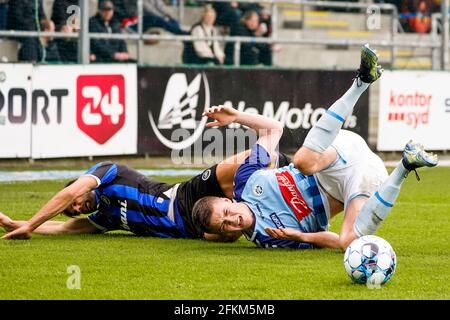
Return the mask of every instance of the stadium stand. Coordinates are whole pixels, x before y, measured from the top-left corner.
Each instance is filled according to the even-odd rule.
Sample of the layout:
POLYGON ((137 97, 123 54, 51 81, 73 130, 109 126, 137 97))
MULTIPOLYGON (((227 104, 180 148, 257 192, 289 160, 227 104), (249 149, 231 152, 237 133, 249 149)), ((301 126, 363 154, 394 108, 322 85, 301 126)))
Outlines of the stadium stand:
MULTIPOLYGON (((380 28, 375 30, 368 30, 366 14, 360 10, 326 10, 322 8, 310 7, 301 8, 297 5, 280 2, 275 19, 276 23, 277 36, 282 38, 315 39, 345 41, 349 39, 368 39, 372 41, 391 40, 391 17, 389 13, 381 13, 380 28)), ((306 68, 345 69, 353 67, 353 62, 359 53, 358 47, 313 45, 298 45, 284 44, 281 50, 273 53, 273 65, 283 67, 306 68), (298 58, 300 51, 302 59, 298 58)), ((396 36, 397 41, 407 43, 414 41, 433 41, 432 35, 428 33, 430 26, 428 22, 423 23, 420 17, 428 17, 428 12, 435 12, 439 6, 438 0, 426 1, 371 1, 396 4, 400 10, 400 22, 408 17, 412 19, 408 27, 403 24, 403 32, 399 32, 396 36), (424 13, 411 13, 415 8, 424 13), (405 7, 405 2, 410 3, 405 7)), ((182 64, 183 43, 179 41, 161 41, 150 46, 143 46, 141 53, 142 63, 155 65, 182 64)), ((403 48, 396 50, 395 68, 403 68, 428 69, 432 67, 432 50, 428 48, 403 48)), ((190 6, 185 6, 183 17, 180 22, 182 30, 189 30, 200 18, 203 10, 203 6, 207 1, 189 2, 190 6)), ((3 38, 0 43, 1 61, 17 61, 17 43, 11 39, 3 38)), ((136 59, 138 47, 136 41, 127 41, 130 58, 136 59)), ((53 17, 52 9, 55 0, 43 0, 46 17, 53 17)), ((387 48, 381 51, 381 62, 385 65, 390 63, 391 57, 391 51, 387 48)), ((170 17, 178 17, 178 7, 168 6, 167 10, 170 17)), ((90 15, 94 16, 97 6, 97 0, 90 0, 90 15)), ((157 33, 164 34, 169 32, 161 28, 157 28, 157 33)), ((266 4, 261 8, 267 8, 266 4)))

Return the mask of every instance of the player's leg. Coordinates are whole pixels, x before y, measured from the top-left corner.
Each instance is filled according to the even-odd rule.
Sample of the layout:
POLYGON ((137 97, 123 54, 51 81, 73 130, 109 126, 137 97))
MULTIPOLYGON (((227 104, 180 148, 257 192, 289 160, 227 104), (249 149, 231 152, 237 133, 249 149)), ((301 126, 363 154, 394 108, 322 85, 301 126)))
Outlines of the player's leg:
POLYGON ((311 129, 306 137, 302 147, 296 153, 294 159, 295 166, 305 175, 311 175, 331 165, 336 160, 337 152, 330 147, 340 130, 346 118, 352 113, 353 109, 361 95, 362 95, 372 82, 376 81, 381 76, 382 70, 378 63, 378 57, 376 53, 366 45, 361 49, 361 62, 358 74, 351 87, 341 98, 334 103, 311 129))
POLYGON ((362 236, 374 234, 381 224, 385 219, 392 208, 399 194, 401 186, 410 171, 426 166, 432 167, 437 165, 437 157, 431 153, 427 153, 421 145, 416 143, 411 142, 406 145, 402 159, 397 166, 385 181, 381 185, 377 191, 369 198, 358 197, 354 199, 348 204, 340 236, 340 246, 344 250, 353 240, 362 236))

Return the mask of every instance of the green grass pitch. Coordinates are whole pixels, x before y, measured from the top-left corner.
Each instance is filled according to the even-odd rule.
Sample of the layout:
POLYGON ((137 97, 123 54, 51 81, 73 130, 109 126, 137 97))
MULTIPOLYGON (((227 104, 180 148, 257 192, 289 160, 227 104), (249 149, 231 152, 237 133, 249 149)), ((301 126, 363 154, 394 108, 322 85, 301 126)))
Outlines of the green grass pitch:
MULTIPOLYGON (((450 266, 450 168, 420 169, 421 181, 417 182, 412 173, 405 182, 400 196, 394 208, 377 234, 390 242, 397 254, 398 262, 397 270, 391 281, 380 289, 369 290, 366 286, 353 284, 347 276, 343 267, 343 252, 338 250, 320 249, 306 251, 275 249, 259 249, 243 238, 233 244, 219 244, 196 240, 141 238, 120 232, 103 235, 65 236, 35 236, 29 241, 0 241, 0 299, 352 299, 449 299, 450 266), (81 286, 79 290, 68 289, 66 283, 70 274, 66 271, 69 265, 78 265, 81 271, 81 286)), ((0 210, 16 219, 29 219, 61 186, 63 181, 39 182, 0 183, 0 210)), ((338 233, 343 219, 341 214, 331 222, 331 229, 338 233)), ((160 178, 166 181, 179 181, 180 177, 176 179, 160 178)), ((1 228, 0 235, 5 234, 1 228)))

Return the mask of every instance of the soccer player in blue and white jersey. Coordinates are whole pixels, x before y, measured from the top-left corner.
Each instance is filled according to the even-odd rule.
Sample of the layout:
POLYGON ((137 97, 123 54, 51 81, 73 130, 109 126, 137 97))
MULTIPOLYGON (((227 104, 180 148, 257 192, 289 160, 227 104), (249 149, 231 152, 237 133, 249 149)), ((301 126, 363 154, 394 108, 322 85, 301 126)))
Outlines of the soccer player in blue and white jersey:
POLYGON ((437 165, 437 157, 426 152, 420 144, 409 142, 406 146, 401 160, 393 172, 389 175, 381 159, 371 151, 363 139, 354 133, 341 129, 343 122, 352 112, 357 101, 370 84, 379 78, 382 72, 376 53, 367 46, 362 47, 359 72, 350 89, 337 101, 326 112, 309 132, 302 146, 295 155, 293 164, 282 168, 266 170, 281 133, 276 130, 277 126, 272 119, 263 119, 259 116, 246 115, 231 108, 222 106, 211 108, 204 113, 215 120, 214 125, 226 125, 234 121, 248 126, 259 132, 260 136, 250 155, 239 168, 235 176, 235 202, 225 198, 207 197, 200 200, 193 206, 193 222, 205 232, 222 234, 224 233, 243 232, 248 239, 263 247, 284 247, 299 248, 328 247, 345 249, 355 239, 364 235, 374 234, 392 207, 399 193, 401 185, 409 172, 423 166, 431 167, 437 165), (329 219, 341 211, 345 214, 340 235, 327 231, 329 219))

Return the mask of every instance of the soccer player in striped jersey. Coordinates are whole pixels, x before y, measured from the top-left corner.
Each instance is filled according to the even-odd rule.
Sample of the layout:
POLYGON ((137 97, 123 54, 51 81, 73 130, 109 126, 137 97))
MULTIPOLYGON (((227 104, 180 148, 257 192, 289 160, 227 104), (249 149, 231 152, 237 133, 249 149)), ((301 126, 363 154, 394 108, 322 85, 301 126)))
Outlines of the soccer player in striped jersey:
POLYGON ((349 90, 331 106, 308 133, 302 146, 295 155, 293 164, 282 168, 266 170, 281 135, 274 120, 240 113, 231 108, 222 106, 209 108, 204 114, 215 119, 216 125, 226 125, 232 122, 237 122, 248 126, 258 131, 259 138, 251 153, 237 171, 235 176, 234 203, 227 198, 206 197, 198 201, 193 207, 193 220, 205 232, 221 234, 226 233, 241 232, 250 240, 263 247, 286 247, 303 249, 317 247, 345 248, 355 239, 364 235, 374 234, 393 206, 400 191, 401 185, 409 172, 424 166, 432 167, 437 165, 437 157, 426 152, 421 144, 410 142, 406 145, 402 159, 389 177, 381 159, 371 151, 364 140, 357 134, 341 129, 343 122, 352 112, 356 102, 369 85, 380 77, 382 72, 376 53, 367 46, 363 46, 361 53, 361 62, 359 73, 349 90), (328 231, 328 220, 341 211, 345 212, 344 221, 339 235, 328 231))
MULTIPOLYGON (((233 197, 233 177, 238 167, 249 152, 245 151, 227 159, 209 168, 188 181, 175 184, 168 184, 151 179, 124 165, 108 162, 104 162, 96 164, 77 180, 72 181, 49 201, 30 221, 15 221, 0 212, 0 226, 11 232, 3 238, 30 238, 32 232, 43 234, 76 234, 105 232, 115 230, 126 230, 140 236, 152 236, 166 238, 195 238, 216 241, 234 241, 241 235, 235 234, 224 235, 204 234, 193 224, 191 214, 193 206, 197 200, 205 196, 233 197), (81 214, 89 214, 89 216, 80 218, 73 218, 64 222, 58 221, 46 221, 62 212, 71 218, 81 214)), ((280 153, 276 161, 281 166, 288 164, 291 160, 285 155, 280 153)))

